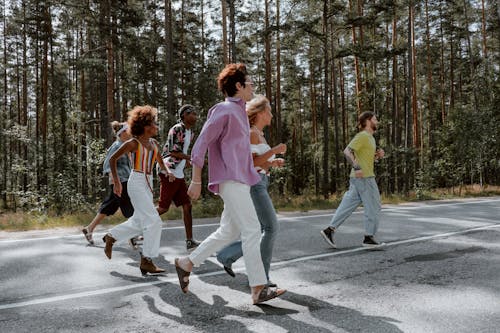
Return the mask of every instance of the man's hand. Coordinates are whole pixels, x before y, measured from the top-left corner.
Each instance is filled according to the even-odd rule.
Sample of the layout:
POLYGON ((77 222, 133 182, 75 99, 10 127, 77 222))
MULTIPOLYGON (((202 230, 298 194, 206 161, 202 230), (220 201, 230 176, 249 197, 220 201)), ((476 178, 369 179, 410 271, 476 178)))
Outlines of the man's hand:
POLYGON ((189 196, 192 200, 196 200, 200 197, 201 191, 201 182, 200 184, 196 183, 191 183, 189 186, 188 190, 188 194, 189 196))
POLYGON ((385 153, 383 149, 379 148, 378 148, 375 153, 375 159, 377 160, 383 158, 385 155, 385 153))
POLYGON ((363 172, 360 168, 360 170, 355 170, 355 177, 358 178, 363 178, 363 172))
POLYGON ((176 178, 173 173, 170 173, 169 171, 168 176, 168 181, 170 182, 174 182, 176 178))

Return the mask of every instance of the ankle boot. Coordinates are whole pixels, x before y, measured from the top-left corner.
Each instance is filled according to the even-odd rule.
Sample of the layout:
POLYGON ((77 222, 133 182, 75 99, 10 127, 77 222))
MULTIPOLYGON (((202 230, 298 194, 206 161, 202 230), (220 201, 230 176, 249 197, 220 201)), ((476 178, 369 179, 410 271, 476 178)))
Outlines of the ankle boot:
POLYGON ((111 259, 112 255, 112 248, 115 241, 116 243, 116 239, 115 239, 108 233, 103 237, 103 241, 105 244, 104 252, 108 259, 111 259))
POLYGON ((158 267, 153 263, 151 259, 147 257, 141 256, 140 269, 143 276, 147 274, 147 273, 154 274, 161 273, 165 272, 165 270, 158 267))

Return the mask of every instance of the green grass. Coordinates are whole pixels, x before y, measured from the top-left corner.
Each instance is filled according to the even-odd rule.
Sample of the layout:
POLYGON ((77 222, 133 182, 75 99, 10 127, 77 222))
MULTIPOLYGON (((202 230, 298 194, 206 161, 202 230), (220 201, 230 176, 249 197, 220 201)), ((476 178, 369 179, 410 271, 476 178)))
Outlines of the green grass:
MULTIPOLYGON (((61 215, 26 212, 0 212, 0 231, 19 231, 49 229, 61 227, 81 227, 89 224, 96 212, 83 212, 61 215)), ((416 194, 411 192, 406 196, 397 195, 383 196, 381 201, 385 204, 396 204, 415 201, 449 199, 468 197, 491 196, 500 195, 500 186, 486 186, 482 188, 476 185, 443 189, 437 189, 420 193, 418 199, 416 194)), ((272 194, 274 205, 278 211, 299 211, 322 210, 332 210, 338 206, 342 198, 342 194, 333 195, 327 198, 322 196, 308 195, 292 196, 272 194)), ((210 195, 193 203, 193 217, 198 218, 220 216, 223 208, 223 203, 221 199, 210 195)), ((172 205, 169 211, 162 216, 162 220, 177 220, 182 219, 182 208, 172 205)), ((104 220, 105 224, 113 225, 126 221, 120 212, 104 220)))

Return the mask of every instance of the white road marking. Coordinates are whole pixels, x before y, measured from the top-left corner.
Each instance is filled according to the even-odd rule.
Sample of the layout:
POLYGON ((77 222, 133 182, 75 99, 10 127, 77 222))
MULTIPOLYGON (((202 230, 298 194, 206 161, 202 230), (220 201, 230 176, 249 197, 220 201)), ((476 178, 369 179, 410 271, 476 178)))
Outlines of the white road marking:
MULTIPOLYGON (((0 310, 10 309, 28 306, 75 299, 84 297, 95 296, 116 292, 152 286, 168 282, 178 283, 177 277, 173 277, 151 282, 139 283, 124 286, 107 288, 90 291, 69 294, 57 296, 34 299, 26 301, 4 304, 0 304, 0 310)), ((458 235, 465 234, 469 232, 492 229, 496 228, 500 228, 500 224, 492 224, 453 232, 442 233, 435 235, 413 238, 385 243, 384 248, 405 244, 409 244, 458 235)), ((306 261, 365 251, 369 251, 369 249, 361 247, 351 249, 338 251, 307 256, 276 262, 271 264, 273 267, 286 265, 306 261)), ((198 279, 202 277, 221 275, 226 274, 222 269, 221 271, 204 273, 198 275, 194 273, 191 275, 191 279, 198 279)), ((233 270, 236 272, 244 271, 244 267, 233 270)))
MULTIPOLYGON (((500 202, 500 199, 480 199, 471 201, 438 204, 432 205, 420 205, 407 207, 405 206, 400 206, 392 208, 382 208, 382 212, 403 211, 408 210, 455 206, 460 205, 500 202)), ((54 236, 30 238, 0 240, 0 244, 7 243, 12 243, 44 240, 63 239, 83 238, 83 234, 79 233, 74 235, 54 236)), ((284 217, 282 216, 278 218, 279 222, 284 221, 296 221, 310 218, 329 217, 333 216, 333 212, 328 214, 307 215, 291 217, 284 217)), ((199 228, 219 226, 219 223, 211 223, 209 224, 205 224, 193 225, 193 228, 199 228)), ((161 229, 163 230, 173 230, 180 229, 184 230, 184 225, 180 226, 172 227, 166 226, 161 229)), ((106 231, 93 234, 97 240, 104 235, 106 231)), ((356 211, 352 214, 361 214, 364 212, 362 211, 356 211)))

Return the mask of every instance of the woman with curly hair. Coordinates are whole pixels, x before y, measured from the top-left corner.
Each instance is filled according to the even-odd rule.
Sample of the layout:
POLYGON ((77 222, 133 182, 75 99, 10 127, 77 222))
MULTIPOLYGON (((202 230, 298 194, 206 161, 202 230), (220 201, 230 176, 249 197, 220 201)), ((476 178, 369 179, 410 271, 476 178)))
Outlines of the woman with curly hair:
POLYGON ((156 161, 161 169, 161 173, 173 178, 173 175, 168 173, 160 154, 158 154, 159 149, 158 142, 152 138, 157 135, 158 127, 156 120, 157 116, 157 109, 147 105, 134 107, 128 114, 128 125, 132 138, 126 142, 111 156, 110 161, 111 174, 115 184, 114 193, 118 196, 122 196, 122 188, 117 171, 117 161, 123 154, 129 154, 132 166, 132 170, 128 182, 128 193, 134 208, 134 214, 127 221, 112 228, 103 238, 105 245, 104 251, 107 257, 111 259, 113 244, 143 234, 144 239, 140 265, 141 274, 154 273, 161 273, 166 271, 158 267, 152 262, 152 258, 158 256, 161 236, 161 228, 162 222, 153 202, 152 177, 153 166, 156 161))

